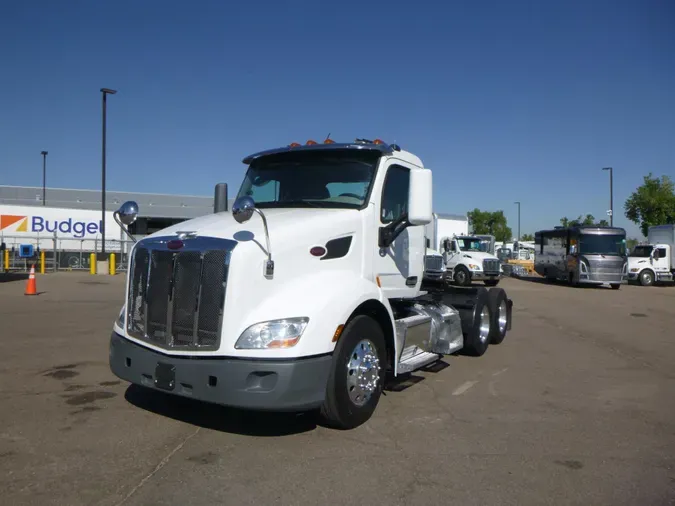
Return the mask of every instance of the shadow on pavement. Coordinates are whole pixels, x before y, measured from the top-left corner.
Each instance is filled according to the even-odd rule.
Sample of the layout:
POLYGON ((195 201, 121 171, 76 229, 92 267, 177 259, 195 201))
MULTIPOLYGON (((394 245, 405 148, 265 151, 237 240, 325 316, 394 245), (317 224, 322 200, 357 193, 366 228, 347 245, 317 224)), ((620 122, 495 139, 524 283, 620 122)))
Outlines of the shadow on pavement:
POLYGON ((298 413, 283 413, 250 411, 226 407, 167 394, 135 385, 130 385, 125 393, 125 399, 131 404, 137 407, 156 414, 204 428, 242 435, 264 437, 276 437, 302 433, 314 430, 319 424, 316 412, 298 413))
POLYGON ((28 279, 29 275, 28 273, 13 273, 0 273, 0 283, 18 281, 24 281, 28 279))

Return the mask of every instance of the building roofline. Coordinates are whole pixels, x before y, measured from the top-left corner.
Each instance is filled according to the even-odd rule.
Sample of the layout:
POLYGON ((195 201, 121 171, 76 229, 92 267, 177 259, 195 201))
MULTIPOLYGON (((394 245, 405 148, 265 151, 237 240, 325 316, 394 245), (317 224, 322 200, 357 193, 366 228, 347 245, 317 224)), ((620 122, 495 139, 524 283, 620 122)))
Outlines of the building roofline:
MULTIPOLYGON (((135 191, 106 189, 106 193, 119 193, 126 194, 147 195, 158 196, 181 197, 204 198, 215 198, 212 196, 183 194, 161 193, 141 192, 135 191)), ((101 193, 101 190, 72 188, 66 188, 46 187, 46 190, 74 191, 79 192, 88 192, 101 193)), ((33 186, 0 185, 0 188, 31 189, 42 191, 43 187, 33 186)))

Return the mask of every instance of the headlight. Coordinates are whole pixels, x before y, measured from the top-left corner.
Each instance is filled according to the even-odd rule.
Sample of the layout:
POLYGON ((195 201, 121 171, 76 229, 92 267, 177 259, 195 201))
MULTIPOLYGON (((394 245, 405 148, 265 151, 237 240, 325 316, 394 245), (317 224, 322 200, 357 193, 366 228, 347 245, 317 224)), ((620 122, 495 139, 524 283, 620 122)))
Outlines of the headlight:
POLYGON ((124 323, 125 305, 123 305, 121 309, 116 324, 117 322, 118 327, 123 328, 124 328, 124 323))
POLYGON ((468 267, 473 270, 481 270, 481 266, 474 264, 469 264, 468 267))
POLYGON ((256 349, 289 348, 295 346, 300 339, 308 323, 309 318, 303 317, 298 317, 264 322, 252 325, 244 331, 235 344, 235 349, 256 349))

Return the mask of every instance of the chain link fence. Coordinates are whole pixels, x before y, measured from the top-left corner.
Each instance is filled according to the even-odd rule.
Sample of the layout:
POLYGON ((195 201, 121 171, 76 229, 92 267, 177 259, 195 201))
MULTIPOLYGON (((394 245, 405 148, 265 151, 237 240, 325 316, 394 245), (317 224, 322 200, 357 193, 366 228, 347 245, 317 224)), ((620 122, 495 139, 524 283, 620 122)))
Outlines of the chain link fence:
MULTIPOLYGON (((101 252, 102 246, 100 239, 80 239, 69 237, 59 237, 56 233, 53 237, 35 238, 28 238, 24 236, 0 235, 0 243, 5 251, 0 251, 0 272, 7 270, 11 272, 28 272, 33 264, 38 268, 43 251, 45 259, 45 272, 91 270, 91 254, 101 252), (21 246, 32 245, 34 255, 29 258, 23 258, 20 254, 21 246)), ((115 253, 115 267, 117 272, 125 272, 128 265, 128 254, 134 243, 130 240, 118 240, 105 240, 105 249, 107 254, 115 253)))

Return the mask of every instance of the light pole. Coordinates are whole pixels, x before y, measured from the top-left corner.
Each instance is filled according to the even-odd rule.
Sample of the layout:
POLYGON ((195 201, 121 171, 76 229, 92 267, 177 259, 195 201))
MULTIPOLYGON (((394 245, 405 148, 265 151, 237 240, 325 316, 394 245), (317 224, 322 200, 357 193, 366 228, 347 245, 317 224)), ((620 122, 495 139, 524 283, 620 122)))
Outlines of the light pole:
POLYGON ((520 241, 521 236, 520 219, 520 212, 521 204, 518 200, 517 202, 513 202, 518 206, 518 236, 517 240, 520 241))
POLYGON ((49 153, 46 151, 42 151, 41 154, 43 157, 43 194, 42 196, 43 206, 47 205, 46 204, 46 155, 49 153))
POLYGON ((102 98, 102 207, 101 234, 102 240, 101 261, 105 260, 105 221, 106 199, 106 121, 106 105, 107 101, 106 98, 108 94, 114 95, 118 91, 106 88, 101 88, 102 98))
POLYGON ((606 167, 601 170, 608 170, 610 175, 610 226, 614 227, 613 226, 613 168, 611 167, 606 167))

